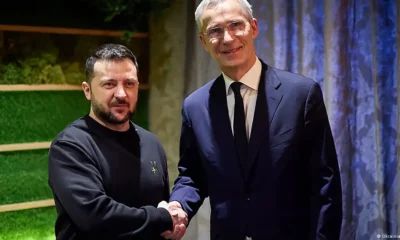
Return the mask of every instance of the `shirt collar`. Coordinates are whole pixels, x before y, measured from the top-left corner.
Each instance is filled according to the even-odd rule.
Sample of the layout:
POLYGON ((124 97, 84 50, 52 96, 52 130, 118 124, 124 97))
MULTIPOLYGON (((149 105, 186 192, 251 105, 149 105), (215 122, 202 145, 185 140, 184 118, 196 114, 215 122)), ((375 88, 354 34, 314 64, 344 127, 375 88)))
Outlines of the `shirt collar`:
MULTIPOLYGON (((259 59, 257 57, 255 63, 252 67, 239 81, 248 87, 253 89, 257 91, 260 79, 260 77, 262 69, 262 65, 259 59)), ((235 82, 234 81, 222 72, 225 83, 226 90, 226 94, 228 95, 231 83, 235 82)))

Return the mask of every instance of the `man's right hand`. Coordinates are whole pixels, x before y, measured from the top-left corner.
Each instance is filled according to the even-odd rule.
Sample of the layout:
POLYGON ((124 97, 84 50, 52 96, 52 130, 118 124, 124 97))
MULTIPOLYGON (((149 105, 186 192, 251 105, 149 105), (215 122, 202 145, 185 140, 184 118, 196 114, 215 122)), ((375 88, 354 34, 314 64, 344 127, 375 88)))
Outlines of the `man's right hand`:
POLYGON ((180 240, 186 232, 186 228, 188 224, 188 217, 186 213, 183 210, 179 202, 174 201, 170 203, 169 204, 164 201, 158 204, 158 207, 160 207, 164 208, 170 212, 173 223, 173 230, 171 231, 166 231, 160 235, 167 239, 180 240))

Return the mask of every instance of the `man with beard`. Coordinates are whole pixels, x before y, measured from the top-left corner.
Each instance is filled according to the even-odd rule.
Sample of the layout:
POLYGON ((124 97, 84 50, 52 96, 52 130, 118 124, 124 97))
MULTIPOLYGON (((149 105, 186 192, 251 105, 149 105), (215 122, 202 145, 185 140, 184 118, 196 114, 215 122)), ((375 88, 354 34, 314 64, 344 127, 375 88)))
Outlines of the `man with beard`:
POLYGON ((86 82, 81 83, 85 96, 91 103, 90 113, 67 126, 52 142, 49 153, 49 185, 53 193, 58 216, 55 225, 56 239, 138 239, 155 240, 174 235, 175 239, 180 239, 186 230, 187 218, 183 211, 169 209, 164 201, 169 199, 169 190, 167 166, 164 150, 154 135, 131 122, 138 96, 138 66, 136 58, 130 50, 124 46, 115 44, 107 44, 100 47, 86 62, 86 82))

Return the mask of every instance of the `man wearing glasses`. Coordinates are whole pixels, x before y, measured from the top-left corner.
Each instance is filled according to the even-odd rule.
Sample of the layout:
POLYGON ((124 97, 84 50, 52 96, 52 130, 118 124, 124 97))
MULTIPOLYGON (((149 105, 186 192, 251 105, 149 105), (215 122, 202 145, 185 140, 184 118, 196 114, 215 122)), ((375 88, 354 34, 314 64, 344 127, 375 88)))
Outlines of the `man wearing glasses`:
POLYGON ((237 240, 296 239, 339 239, 342 215, 341 186, 337 157, 320 86, 313 80, 293 73, 276 69, 266 64, 256 56, 254 41, 258 34, 258 22, 252 15, 251 5, 245 0, 203 0, 197 8, 195 15, 202 44, 219 66, 223 74, 197 90, 184 100, 182 114, 182 125, 180 153, 181 158, 178 165, 179 174, 171 194, 169 208, 182 208, 190 219, 196 214, 204 199, 210 196, 211 212, 211 239, 237 240))

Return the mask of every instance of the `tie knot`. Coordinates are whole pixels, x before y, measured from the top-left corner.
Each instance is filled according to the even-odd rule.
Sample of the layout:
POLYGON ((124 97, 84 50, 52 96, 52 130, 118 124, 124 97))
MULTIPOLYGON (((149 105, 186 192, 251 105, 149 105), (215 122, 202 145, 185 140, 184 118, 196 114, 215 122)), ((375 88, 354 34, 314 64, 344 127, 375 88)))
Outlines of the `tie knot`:
POLYGON ((242 83, 240 82, 233 82, 231 85, 231 87, 235 95, 240 95, 240 90, 242 83))

